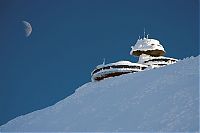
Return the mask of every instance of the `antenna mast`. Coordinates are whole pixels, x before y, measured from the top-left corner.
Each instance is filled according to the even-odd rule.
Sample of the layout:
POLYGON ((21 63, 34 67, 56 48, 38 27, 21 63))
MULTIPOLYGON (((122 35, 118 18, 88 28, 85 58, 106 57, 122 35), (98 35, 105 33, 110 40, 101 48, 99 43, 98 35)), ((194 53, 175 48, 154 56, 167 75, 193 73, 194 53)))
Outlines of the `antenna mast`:
POLYGON ((145 37, 145 26, 144 28, 144 39, 145 37))
POLYGON ((105 65, 105 57, 103 60, 103 65, 105 65))

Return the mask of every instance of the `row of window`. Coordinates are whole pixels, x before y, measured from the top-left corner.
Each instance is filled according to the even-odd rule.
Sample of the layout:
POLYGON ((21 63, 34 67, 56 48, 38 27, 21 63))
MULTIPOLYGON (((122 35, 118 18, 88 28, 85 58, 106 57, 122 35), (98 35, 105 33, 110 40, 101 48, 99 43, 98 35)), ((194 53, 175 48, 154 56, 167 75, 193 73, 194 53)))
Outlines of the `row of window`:
POLYGON ((152 61, 163 61, 168 62, 166 61, 176 62, 176 60, 170 59, 150 59, 152 60, 144 61, 144 63, 146 63, 152 61))
POLYGON ((134 73, 138 71, 132 71, 130 72, 115 72, 107 74, 104 75, 99 77, 95 77, 94 79, 98 81, 104 79, 105 78, 118 76, 124 74, 130 73, 134 73))
POLYGON ((126 68, 139 69, 143 70, 148 67, 133 66, 125 65, 112 65, 114 66, 109 66, 101 68, 94 70, 92 74, 96 73, 102 70, 110 69, 115 68, 126 68))

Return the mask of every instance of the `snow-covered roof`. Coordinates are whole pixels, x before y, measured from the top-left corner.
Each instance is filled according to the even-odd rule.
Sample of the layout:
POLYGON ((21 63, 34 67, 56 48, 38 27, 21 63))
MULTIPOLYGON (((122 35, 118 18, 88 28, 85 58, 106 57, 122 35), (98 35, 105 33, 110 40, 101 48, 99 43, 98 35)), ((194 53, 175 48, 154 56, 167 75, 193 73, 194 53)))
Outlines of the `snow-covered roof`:
POLYGON ((117 61, 119 62, 111 63, 113 65, 133 65, 134 64, 135 66, 135 63, 133 63, 129 61, 117 61))
POLYGON ((108 66, 119 65, 123 65, 136 66, 146 66, 146 65, 135 63, 133 63, 129 61, 118 61, 118 62, 106 64, 101 64, 96 67, 97 69, 100 68, 108 66))
MULTIPOLYGON (((134 54, 135 56, 134 52, 137 51, 155 51, 153 50, 161 51, 163 55, 165 52, 164 47, 162 46, 158 40, 154 39, 142 38, 144 39, 138 39, 135 45, 135 46, 130 47, 132 48, 132 49, 130 53, 131 55, 134 54)), ((141 54, 143 53, 138 53, 141 54)))

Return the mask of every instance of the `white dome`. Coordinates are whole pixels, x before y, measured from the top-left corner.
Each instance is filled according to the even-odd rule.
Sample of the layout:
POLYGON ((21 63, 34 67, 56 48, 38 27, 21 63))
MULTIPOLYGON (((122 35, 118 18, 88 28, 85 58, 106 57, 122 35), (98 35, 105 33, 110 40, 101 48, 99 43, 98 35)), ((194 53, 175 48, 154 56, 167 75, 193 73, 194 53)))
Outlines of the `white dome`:
POLYGON ((136 42, 135 46, 132 47, 133 50, 139 50, 143 51, 150 50, 155 50, 155 49, 159 50, 163 50, 164 52, 164 48, 163 47, 158 40, 152 39, 143 38, 143 39, 136 40, 138 41, 136 42))
POLYGON ((144 39, 138 39, 135 45, 135 46, 130 47, 132 48, 132 49, 130 53, 131 54, 132 54, 136 51, 140 51, 140 54, 142 54, 142 51, 157 51, 155 50, 159 51, 163 51, 162 54, 165 53, 164 47, 162 46, 158 40, 154 39, 142 38, 144 39))

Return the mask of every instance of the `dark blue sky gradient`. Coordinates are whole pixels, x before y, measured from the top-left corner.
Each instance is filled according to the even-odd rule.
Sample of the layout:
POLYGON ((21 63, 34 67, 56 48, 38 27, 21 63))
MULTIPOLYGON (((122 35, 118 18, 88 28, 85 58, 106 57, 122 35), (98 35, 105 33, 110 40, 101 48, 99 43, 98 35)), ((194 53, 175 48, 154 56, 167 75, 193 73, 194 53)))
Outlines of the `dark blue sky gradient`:
POLYGON ((134 62, 138 59, 129 55, 131 45, 137 41, 139 35, 143 35, 143 28, 145 27, 149 37, 158 39, 163 45, 166 51, 166 56, 168 56, 180 59, 191 56, 197 56, 199 53, 199 36, 198 32, 199 16, 199 5, 198 0, 1 0, 0 3, 0 125, 20 115, 24 114, 47 107, 72 94, 74 90, 85 83, 90 82, 90 72, 94 69, 96 65, 101 64, 105 57, 107 63, 122 60, 129 60, 134 62), (29 38, 25 38, 22 20, 26 20, 32 24, 33 30, 32 34, 29 38))

